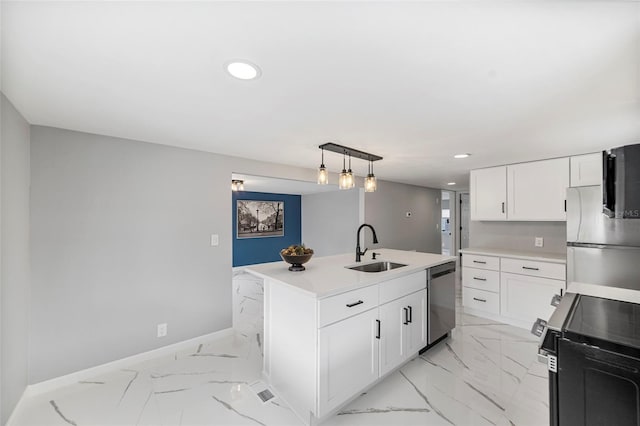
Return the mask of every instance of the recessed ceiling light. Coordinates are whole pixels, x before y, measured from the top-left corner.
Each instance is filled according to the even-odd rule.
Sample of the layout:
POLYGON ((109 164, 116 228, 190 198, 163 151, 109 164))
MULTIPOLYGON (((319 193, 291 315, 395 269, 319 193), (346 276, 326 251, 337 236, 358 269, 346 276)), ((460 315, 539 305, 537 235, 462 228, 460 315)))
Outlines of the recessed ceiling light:
POLYGON ((250 80, 258 78, 261 74, 260 68, 256 65, 248 61, 244 60, 235 60, 227 63, 225 68, 229 74, 236 78, 244 80, 250 80))
POLYGON ((466 153, 462 153, 464 154, 458 154, 454 155, 454 158, 459 159, 466 158, 470 156, 472 154, 466 153))
POLYGON ((456 184, 456 182, 448 182, 447 185, 451 186, 456 184))

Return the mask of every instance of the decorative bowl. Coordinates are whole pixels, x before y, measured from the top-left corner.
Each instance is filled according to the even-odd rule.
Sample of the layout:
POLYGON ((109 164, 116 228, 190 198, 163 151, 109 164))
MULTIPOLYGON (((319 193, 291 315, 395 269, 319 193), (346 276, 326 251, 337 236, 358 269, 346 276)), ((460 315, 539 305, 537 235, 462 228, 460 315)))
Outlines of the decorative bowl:
POLYGON ((305 271, 303 264, 309 261, 313 255, 313 253, 306 254, 300 255, 287 255, 280 253, 281 258, 287 263, 292 265, 287 269, 290 271, 305 271))

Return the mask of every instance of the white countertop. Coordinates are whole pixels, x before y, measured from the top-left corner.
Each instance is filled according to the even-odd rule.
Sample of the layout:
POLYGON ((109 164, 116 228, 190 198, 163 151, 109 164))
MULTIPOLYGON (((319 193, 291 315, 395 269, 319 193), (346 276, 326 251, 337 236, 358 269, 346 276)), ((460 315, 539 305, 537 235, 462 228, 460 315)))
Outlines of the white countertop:
POLYGON ((505 249, 487 248, 466 248, 459 251, 464 254, 485 255, 507 257, 526 260, 541 261, 566 264, 566 254, 548 253, 505 249))
POLYGON ((304 264, 306 271, 294 272, 288 270, 289 264, 282 262, 276 262, 245 266, 245 271, 260 277, 277 281, 290 286, 315 298, 323 298, 359 288, 375 284, 445 263, 458 260, 456 257, 436 254, 388 249, 370 249, 359 264, 355 262, 355 253, 337 255, 322 257, 313 257, 308 263, 304 264), (376 262, 379 261, 390 261, 408 265, 393 270, 375 273, 357 271, 348 269, 345 267, 376 262), (371 252, 381 253, 374 262, 371 258, 371 252))
POLYGON ((599 285, 577 282, 572 282, 568 284, 566 292, 610 299, 640 304, 640 291, 603 285, 599 285))

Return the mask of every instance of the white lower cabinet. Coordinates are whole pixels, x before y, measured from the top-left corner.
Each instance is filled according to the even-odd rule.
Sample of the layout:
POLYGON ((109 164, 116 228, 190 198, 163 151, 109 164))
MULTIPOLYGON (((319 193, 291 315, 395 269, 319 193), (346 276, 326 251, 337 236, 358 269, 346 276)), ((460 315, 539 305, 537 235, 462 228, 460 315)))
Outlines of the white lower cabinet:
POLYGON ((464 253, 462 261, 462 302, 466 312, 470 314, 484 317, 529 329, 537 318, 548 320, 554 309, 550 304, 552 298, 566 287, 566 267, 564 263, 556 261, 545 261, 520 257, 514 258, 496 255, 492 256, 475 253, 471 254, 464 253))
POLYGON ((365 312, 323 328, 319 329, 319 398, 318 417, 325 415, 339 406, 345 401, 379 377, 379 346, 377 336, 378 309, 372 309, 365 312))
POLYGON ((549 304, 554 294, 559 294, 565 287, 565 282, 560 280, 502 272, 501 275, 501 284, 500 297, 501 315, 505 317, 522 323, 523 326, 531 326, 537 318, 548 320, 555 308, 549 304))
POLYGON ((265 280, 265 336, 264 375, 276 394, 283 398, 306 424, 318 423, 385 375, 398 367, 417 353, 426 344, 427 316, 426 295, 427 273, 423 271, 323 299, 315 299, 301 292, 293 291, 275 281, 265 280))
POLYGON ((382 305, 379 308, 380 328, 380 376, 385 375, 417 352, 426 345, 426 291, 422 290, 382 305))

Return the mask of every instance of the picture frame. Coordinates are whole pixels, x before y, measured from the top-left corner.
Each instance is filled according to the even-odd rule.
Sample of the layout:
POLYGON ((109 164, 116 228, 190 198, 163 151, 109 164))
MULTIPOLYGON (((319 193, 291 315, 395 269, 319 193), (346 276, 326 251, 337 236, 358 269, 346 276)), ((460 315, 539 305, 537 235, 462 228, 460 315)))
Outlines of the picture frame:
POLYGON ((284 237, 284 200, 273 201, 257 200, 237 200, 236 211, 236 239, 273 237, 284 237))

